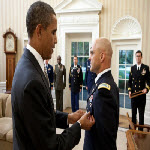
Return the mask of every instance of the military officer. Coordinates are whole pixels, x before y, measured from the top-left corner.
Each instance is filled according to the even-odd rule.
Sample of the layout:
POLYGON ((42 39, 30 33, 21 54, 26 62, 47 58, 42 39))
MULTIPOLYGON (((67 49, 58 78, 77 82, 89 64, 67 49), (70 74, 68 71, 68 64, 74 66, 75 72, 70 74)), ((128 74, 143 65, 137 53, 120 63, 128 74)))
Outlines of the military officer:
POLYGON ((73 64, 70 68, 69 79, 69 87, 71 91, 71 100, 72 112, 74 112, 79 109, 79 92, 81 92, 83 81, 83 77, 82 70, 81 66, 77 65, 78 61, 78 60, 77 56, 74 56, 74 66, 73 64))
POLYGON ((50 60, 45 60, 45 67, 46 67, 49 80, 49 85, 50 83, 49 87, 50 85, 50 91, 53 90, 53 67, 47 62, 50 60))
MULTIPOLYGON (((136 123, 137 108, 138 108, 139 114, 139 124, 142 125, 144 124, 144 116, 146 101, 146 93, 148 93, 150 85, 149 76, 149 68, 148 66, 141 63, 142 59, 142 52, 139 50, 135 53, 136 59, 137 64, 131 67, 131 70, 129 76, 128 88, 129 94, 129 99, 130 97, 131 99, 132 114, 132 121, 135 125, 136 123), (140 92, 138 91, 141 91, 145 94, 141 95, 137 96, 138 97, 131 98, 131 95, 133 93, 140 92)), ((139 130, 142 130, 142 128, 139 128, 139 130)))
POLYGON ((85 81, 87 92, 88 90, 88 94, 89 94, 94 83, 96 76, 97 76, 96 73, 91 72, 90 69, 91 68, 90 65, 90 59, 88 59, 86 67, 85 81))
POLYGON ((57 59, 57 63, 59 63, 55 65, 54 72, 54 85, 55 89, 56 101, 56 109, 62 111, 63 111, 63 89, 65 89, 66 85, 66 70, 65 66, 61 64, 61 56, 58 56, 57 59))
POLYGON ((94 116, 95 120, 95 124, 90 131, 85 131, 85 136, 83 150, 115 150, 117 149, 116 144, 117 133, 119 120, 119 90, 112 76, 110 67, 111 65, 112 50, 110 42, 105 38, 101 38, 96 40, 93 46, 93 49, 90 50, 91 70, 91 71, 96 73, 98 75, 95 79, 95 84, 94 84, 87 100, 87 112, 89 112, 94 116))

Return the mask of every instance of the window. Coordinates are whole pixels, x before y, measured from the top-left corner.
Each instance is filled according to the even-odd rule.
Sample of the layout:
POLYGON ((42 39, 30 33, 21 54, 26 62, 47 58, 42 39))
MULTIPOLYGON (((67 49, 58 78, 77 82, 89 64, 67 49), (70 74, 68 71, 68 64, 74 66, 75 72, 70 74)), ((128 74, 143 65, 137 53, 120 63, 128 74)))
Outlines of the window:
POLYGON ((87 92, 85 85, 85 80, 86 64, 89 57, 89 42, 72 42, 71 45, 71 66, 73 63, 73 59, 75 54, 78 58, 78 66, 79 64, 82 68, 83 76, 83 84, 82 91, 80 93, 79 99, 82 100, 84 100, 84 102, 87 98, 88 93, 87 92))
POLYGON ((118 80, 120 101, 120 107, 124 108, 131 109, 131 99, 129 99, 128 92, 128 84, 130 69, 133 64, 133 56, 134 50, 119 50, 119 78, 118 80))

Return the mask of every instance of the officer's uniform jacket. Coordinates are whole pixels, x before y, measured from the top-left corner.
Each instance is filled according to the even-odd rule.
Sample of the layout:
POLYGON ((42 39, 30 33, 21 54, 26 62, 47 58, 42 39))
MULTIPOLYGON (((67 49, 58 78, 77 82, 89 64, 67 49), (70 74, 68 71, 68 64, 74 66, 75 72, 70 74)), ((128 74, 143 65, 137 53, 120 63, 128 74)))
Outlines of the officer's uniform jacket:
POLYGON ((95 83, 95 79, 97 75, 96 74, 96 73, 91 72, 90 69, 90 60, 87 61, 86 69, 85 80, 85 84, 88 88, 88 91, 90 91, 94 83, 95 83))
POLYGON ((49 63, 46 68, 47 68, 47 72, 49 80, 50 86, 50 90, 52 86, 53 88, 53 68, 49 63))
POLYGON ((149 67, 147 65, 141 64, 140 71, 137 70, 137 65, 132 66, 131 69, 129 76, 128 89, 128 91, 131 91, 131 93, 134 93, 144 89, 145 88, 147 88, 147 92, 149 91, 150 83, 149 71, 149 67))
POLYGON ((60 65, 56 64, 58 65, 55 65, 54 72, 54 85, 56 90, 61 90, 65 89, 66 85, 66 70, 65 66, 61 64, 60 65))
POLYGON ((112 76, 111 71, 108 71, 103 74, 93 86, 87 100, 87 112, 91 111, 90 112, 90 114, 94 116, 95 120, 95 124, 93 126, 90 131, 85 131, 84 147, 83 150, 101 150, 99 149, 106 150, 116 150, 116 142, 117 134, 119 119, 119 90, 112 76))
POLYGON ((69 77, 69 88, 71 88, 71 91, 75 93, 81 92, 80 91, 81 88, 82 90, 83 79, 83 75, 81 66, 77 65, 77 67, 73 67, 75 66, 73 64, 70 68, 69 77))

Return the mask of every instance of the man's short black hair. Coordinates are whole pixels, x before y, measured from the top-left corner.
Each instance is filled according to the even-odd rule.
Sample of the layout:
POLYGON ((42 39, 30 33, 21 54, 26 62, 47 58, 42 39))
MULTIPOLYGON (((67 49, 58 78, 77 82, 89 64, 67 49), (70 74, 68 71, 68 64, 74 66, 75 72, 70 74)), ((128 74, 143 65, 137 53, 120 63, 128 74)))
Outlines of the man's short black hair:
POLYGON ((36 1, 38 2, 33 3, 30 7, 27 13, 26 20, 26 24, 27 28, 28 36, 29 37, 31 38, 33 35, 34 31, 39 23, 40 23, 45 30, 52 21, 52 15, 56 15, 53 8, 48 4, 41 1, 36 1))
POLYGON ((142 53, 139 49, 136 53, 137 55, 137 53, 141 53, 141 57, 142 57, 142 53))
POLYGON ((77 60, 79 58, 75 55, 74 54, 74 59, 76 56, 77 60))

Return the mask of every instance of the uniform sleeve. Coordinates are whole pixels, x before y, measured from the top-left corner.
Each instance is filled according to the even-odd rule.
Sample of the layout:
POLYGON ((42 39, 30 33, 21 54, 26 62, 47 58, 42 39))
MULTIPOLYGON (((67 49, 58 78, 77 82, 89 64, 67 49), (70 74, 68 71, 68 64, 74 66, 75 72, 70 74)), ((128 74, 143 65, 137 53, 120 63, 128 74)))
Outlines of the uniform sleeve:
MULTIPOLYGON (((50 108, 49 107, 50 111, 46 111, 48 110, 47 108, 48 106, 46 102, 48 99, 49 101, 48 96, 44 86, 41 82, 40 82, 36 80, 32 81, 25 87, 23 96, 23 100, 21 106, 21 110, 23 115, 24 125, 25 129, 26 127, 26 132, 30 135, 30 139, 36 150, 69 150, 73 148, 77 143, 78 145, 81 135, 81 129, 79 124, 77 123, 63 131, 64 132, 60 134, 56 134, 56 129, 53 124, 54 119, 55 115, 52 114, 54 114, 54 110, 50 108)), ((63 119, 65 115, 57 113, 56 117, 56 121, 63 119)))
POLYGON ((150 76, 149 67, 147 65, 146 76, 146 84, 147 94, 149 92, 150 86, 150 76))
POLYGON ((128 91, 131 91, 132 83, 132 67, 130 70, 129 76, 128 87, 128 91))
MULTIPOLYGON (((114 100, 109 90, 108 90, 104 88, 102 89, 100 89, 97 96, 95 100, 94 106, 94 110, 95 126, 95 134, 97 138, 96 140, 98 140, 97 143, 103 143, 104 149, 116 149, 116 148, 112 146, 115 146, 116 141, 115 137, 117 137, 118 124, 119 116, 118 112, 119 108, 117 103, 118 102, 114 100), (105 143, 109 143, 110 144, 105 144, 105 143), (99 141, 101 142, 98 142, 99 141)), ((117 99, 118 94, 115 95, 116 99, 117 99)))
POLYGON ((80 89, 82 89, 83 81, 83 76, 82 67, 80 67, 80 72, 79 76, 80 80, 80 89))
POLYGON ((71 88, 71 68, 70 66, 69 77, 69 88, 71 88))
POLYGON ((66 86, 66 69, 64 65, 64 89, 66 86))

